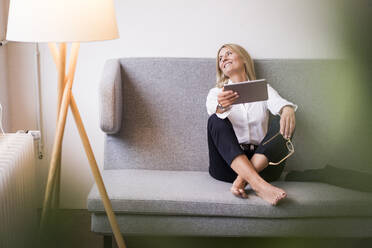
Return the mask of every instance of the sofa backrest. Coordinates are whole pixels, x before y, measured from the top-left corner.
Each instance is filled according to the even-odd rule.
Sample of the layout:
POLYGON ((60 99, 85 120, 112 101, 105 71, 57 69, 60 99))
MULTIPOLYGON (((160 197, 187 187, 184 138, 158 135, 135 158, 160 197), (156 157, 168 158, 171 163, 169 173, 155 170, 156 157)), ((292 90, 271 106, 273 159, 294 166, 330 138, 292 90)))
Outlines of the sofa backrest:
MULTIPOLYGON (((174 170, 187 170, 208 171, 207 125, 206 96, 211 88, 215 86, 216 71, 214 59, 206 58, 124 58, 107 61, 104 71, 100 90, 101 128, 106 132, 104 158, 104 169, 140 168, 145 169, 174 170)), ((264 59, 255 61, 257 78, 266 78, 272 87, 278 91, 281 96, 299 105, 296 115, 297 124, 294 139, 296 154, 287 161, 287 169, 292 168, 300 169, 323 166, 330 160, 329 151, 325 148, 332 144, 332 140, 326 139, 326 135, 337 135, 337 123, 330 123, 335 114, 331 112, 333 105, 328 94, 337 83, 340 77, 338 73, 344 62, 336 60, 314 60, 264 59)))

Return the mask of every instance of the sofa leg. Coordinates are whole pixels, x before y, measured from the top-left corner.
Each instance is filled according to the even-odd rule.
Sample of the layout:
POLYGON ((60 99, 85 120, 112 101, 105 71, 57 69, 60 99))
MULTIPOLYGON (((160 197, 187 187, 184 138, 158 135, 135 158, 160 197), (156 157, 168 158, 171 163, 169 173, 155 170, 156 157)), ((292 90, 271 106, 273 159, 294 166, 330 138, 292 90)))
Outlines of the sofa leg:
POLYGON ((103 238, 104 248, 113 248, 112 243, 112 236, 110 235, 104 235, 103 238))

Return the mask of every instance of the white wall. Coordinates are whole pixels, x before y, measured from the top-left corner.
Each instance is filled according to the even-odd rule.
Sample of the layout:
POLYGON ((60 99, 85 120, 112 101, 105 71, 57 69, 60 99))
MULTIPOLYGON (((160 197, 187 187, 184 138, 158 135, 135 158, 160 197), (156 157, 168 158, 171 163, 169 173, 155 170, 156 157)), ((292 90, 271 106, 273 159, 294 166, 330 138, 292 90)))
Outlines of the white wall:
MULTIPOLYGON (((336 58, 345 56, 341 41, 342 34, 338 15, 336 10, 339 0, 329 0, 298 1, 294 0, 256 0, 205 1, 193 0, 182 1, 166 0, 151 1, 139 0, 135 1, 123 0, 116 0, 116 12, 120 34, 120 39, 112 41, 84 43, 81 46, 73 90, 99 166, 103 167, 103 134, 99 128, 97 94, 98 84, 105 59, 116 57, 149 57, 153 56, 190 57, 214 57, 220 45, 227 42, 238 43, 245 47, 254 58, 336 58)), ((34 44, 11 43, 8 47, 11 112, 12 130, 23 129, 32 129, 36 126, 34 90, 34 44)), ((61 204, 61 208, 86 208, 86 197, 93 183, 93 179, 72 117, 69 111, 63 146, 63 158, 61 204)), ((44 189, 55 129, 56 110, 56 70, 46 44, 41 44, 42 119, 45 129, 44 136, 46 157, 39 163, 40 180, 44 189)))
MULTIPOLYGON (((8 91, 8 86, 7 88, 8 83, 7 72, 7 46, 6 46, 1 47, 0 45, 0 103, 1 103, 3 107, 3 111, 2 124, 5 132, 9 131, 10 122, 9 117, 8 91)), ((5 36, 6 20, 8 5, 7 1, 0 1, 0 40, 5 40, 5 36)))

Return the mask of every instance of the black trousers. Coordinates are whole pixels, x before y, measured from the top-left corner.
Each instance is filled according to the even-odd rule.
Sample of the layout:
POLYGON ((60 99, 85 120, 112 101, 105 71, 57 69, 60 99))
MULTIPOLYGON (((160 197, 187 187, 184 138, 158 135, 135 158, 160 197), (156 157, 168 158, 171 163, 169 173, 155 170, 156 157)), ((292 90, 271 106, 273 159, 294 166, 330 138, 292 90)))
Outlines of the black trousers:
MULTIPOLYGON (((277 162, 287 154, 288 152, 285 146, 285 141, 281 135, 278 136, 267 144, 263 145, 263 143, 275 135, 279 131, 280 127, 279 122, 281 117, 275 116, 270 119, 268 131, 261 144, 252 146, 253 149, 249 149, 243 150, 238 141, 231 123, 228 118, 220 119, 215 113, 208 118, 208 137, 209 159, 209 172, 212 177, 218 180, 232 183, 236 179, 237 174, 231 167, 232 162, 238 155, 245 154, 250 160, 255 153, 260 153, 265 155, 269 161, 277 162)), ((285 160, 280 165, 269 165, 263 170, 259 174, 262 178, 268 182, 275 181, 280 177, 285 165, 285 160)))

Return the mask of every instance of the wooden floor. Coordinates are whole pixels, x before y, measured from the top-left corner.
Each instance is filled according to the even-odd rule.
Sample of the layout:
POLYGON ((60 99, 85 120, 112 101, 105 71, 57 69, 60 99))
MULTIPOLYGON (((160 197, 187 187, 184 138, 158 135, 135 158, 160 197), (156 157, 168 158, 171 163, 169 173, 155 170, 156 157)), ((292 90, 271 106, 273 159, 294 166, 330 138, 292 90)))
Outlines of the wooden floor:
MULTIPOLYGON (((367 239, 333 238, 240 238, 192 237, 174 237, 124 236, 128 248, 205 248, 242 247, 257 248, 314 248, 365 248, 372 247, 372 238, 367 239)), ((103 236, 90 232, 90 215, 87 210, 59 210, 55 222, 58 227, 53 235, 53 247, 60 248, 103 248, 103 236)))

